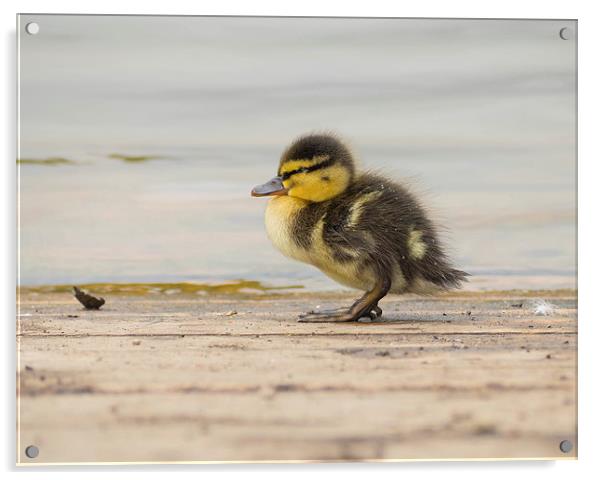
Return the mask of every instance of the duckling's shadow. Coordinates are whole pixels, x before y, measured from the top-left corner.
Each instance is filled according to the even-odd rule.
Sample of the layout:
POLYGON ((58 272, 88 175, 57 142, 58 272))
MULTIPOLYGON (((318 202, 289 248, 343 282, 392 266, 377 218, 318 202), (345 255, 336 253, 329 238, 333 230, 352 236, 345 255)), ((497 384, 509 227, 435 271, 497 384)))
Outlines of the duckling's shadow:
POLYGON ((451 316, 447 315, 423 313, 396 313, 392 314, 383 314, 383 316, 373 320, 365 318, 360 319, 357 323, 376 325, 395 324, 402 323, 440 323, 444 322, 449 323, 454 320, 458 320, 460 318, 455 318, 451 316))

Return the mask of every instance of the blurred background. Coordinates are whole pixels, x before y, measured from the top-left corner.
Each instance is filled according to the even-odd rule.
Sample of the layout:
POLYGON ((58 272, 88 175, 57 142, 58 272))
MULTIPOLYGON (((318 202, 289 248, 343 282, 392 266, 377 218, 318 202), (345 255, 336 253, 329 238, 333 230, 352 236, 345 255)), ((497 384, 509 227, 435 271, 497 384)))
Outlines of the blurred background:
POLYGON ((19 161, 20 193, 20 284, 29 285, 100 282, 225 282, 237 279, 257 280, 273 286, 297 284, 312 289, 341 289, 312 267, 285 258, 271 246, 263 227, 264 200, 249 197, 250 188, 274 176, 281 151, 295 136, 312 131, 328 129, 347 139, 365 168, 377 169, 412 186, 445 229, 443 237, 457 266, 473 274, 468 290, 576 288, 576 39, 561 39, 561 28, 577 29, 573 21, 166 17, 21 15, 21 27, 34 20, 41 27, 38 35, 29 35, 20 27, 20 136, 19 161))

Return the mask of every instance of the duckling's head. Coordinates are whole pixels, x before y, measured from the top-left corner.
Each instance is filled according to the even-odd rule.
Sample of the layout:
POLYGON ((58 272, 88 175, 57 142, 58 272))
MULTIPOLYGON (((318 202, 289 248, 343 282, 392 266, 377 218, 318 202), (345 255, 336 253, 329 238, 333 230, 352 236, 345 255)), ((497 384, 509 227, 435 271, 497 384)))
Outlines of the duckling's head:
POLYGON ((313 134, 299 137, 282 154, 278 171, 278 176, 266 183, 255 187, 252 191, 252 196, 262 196, 285 195, 313 202, 320 202, 333 198, 345 191, 353 180, 355 173, 354 161, 352 155, 346 146, 335 136, 324 134, 313 134))

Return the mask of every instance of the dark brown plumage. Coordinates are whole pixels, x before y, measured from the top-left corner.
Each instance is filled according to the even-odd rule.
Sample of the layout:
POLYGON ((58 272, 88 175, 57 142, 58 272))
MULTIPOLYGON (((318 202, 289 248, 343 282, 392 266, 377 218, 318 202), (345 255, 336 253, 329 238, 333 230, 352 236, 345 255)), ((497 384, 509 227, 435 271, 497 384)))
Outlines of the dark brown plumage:
POLYGON ((354 257, 348 250, 353 250, 367 267, 378 268, 380 275, 390 275, 391 271, 397 264, 409 284, 416 278, 420 277, 442 288, 459 288, 468 274, 451 266, 440 244, 434 227, 417 201, 407 190, 383 177, 368 173, 359 175, 343 193, 326 202, 310 203, 294 217, 292 238, 303 248, 309 248, 312 240, 311 235, 318 220, 324 216, 323 240, 331 249, 336 260, 349 261, 354 257), (422 241, 426 246, 424 257, 417 259, 412 257, 408 244, 410 230, 422 232, 422 241), (353 205, 364 196, 373 192, 379 194, 373 201, 366 202, 357 223, 351 227, 348 223, 353 205))

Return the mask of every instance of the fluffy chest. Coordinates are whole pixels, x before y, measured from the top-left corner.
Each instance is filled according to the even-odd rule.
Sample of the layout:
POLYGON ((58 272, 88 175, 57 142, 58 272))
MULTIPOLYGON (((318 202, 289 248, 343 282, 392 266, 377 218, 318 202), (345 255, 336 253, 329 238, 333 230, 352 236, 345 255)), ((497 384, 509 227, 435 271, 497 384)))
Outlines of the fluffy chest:
POLYGON ((268 203, 265 214, 265 223, 268 236, 275 247, 287 256, 303 262, 312 263, 311 254, 308 250, 298 245, 294 238, 293 231, 293 223, 299 213, 307 204, 304 200, 294 198, 286 196, 272 198, 268 203))
POLYGON ((367 289, 373 284, 373 276, 368 272, 360 272, 354 261, 341 262, 335 261, 323 238, 324 218, 320 216, 315 223, 307 224, 307 235, 310 241, 305 246, 301 246, 296 238, 300 233, 295 231, 295 224, 298 220, 298 215, 301 209, 308 205, 304 201, 288 197, 277 197, 269 201, 266 211, 265 220, 268 236, 276 248, 289 257, 302 262, 314 265, 336 281, 344 285, 354 288, 367 289))

